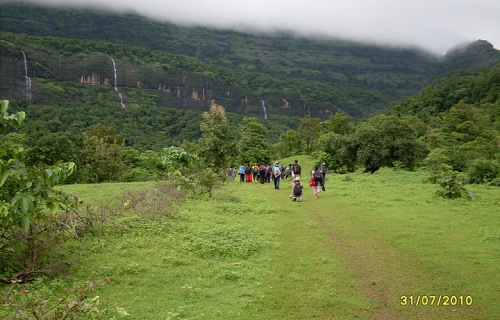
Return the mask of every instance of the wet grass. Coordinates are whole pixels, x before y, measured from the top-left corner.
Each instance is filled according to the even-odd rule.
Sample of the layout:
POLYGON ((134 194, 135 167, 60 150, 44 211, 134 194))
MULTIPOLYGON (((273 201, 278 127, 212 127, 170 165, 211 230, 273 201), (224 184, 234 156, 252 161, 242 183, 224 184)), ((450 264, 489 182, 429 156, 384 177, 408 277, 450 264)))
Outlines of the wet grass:
MULTIPOLYGON (((127 311, 130 319, 457 319, 499 319, 500 313, 498 306, 500 275, 500 222, 499 218, 500 189, 481 186, 467 186, 479 198, 475 200, 445 200, 434 195, 439 186, 425 183, 426 172, 397 172, 385 169, 373 174, 328 175, 326 189, 319 199, 315 199, 311 188, 306 186, 304 202, 290 202, 288 182, 283 180, 281 190, 275 190, 271 184, 240 183, 236 181, 225 186, 213 198, 181 203, 172 214, 152 220, 136 218, 108 229, 99 236, 87 236, 67 245, 67 249, 75 264, 60 286, 85 281, 104 282, 97 293, 108 304, 109 316, 120 318, 117 307, 127 311), (448 306, 415 306, 417 297, 443 296, 472 297, 471 307, 461 299, 448 306), (401 296, 414 299, 402 307, 401 296)), ((80 195, 88 202, 104 203, 115 202, 118 207, 124 199, 122 195, 130 191, 154 188, 154 184, 104 184, 63 187, 80 195)), ((305 157, 298 157, 304 171, 312 168, 312 161, 305 157)), ((289 163, 296 157, 280 161, 289 163)))

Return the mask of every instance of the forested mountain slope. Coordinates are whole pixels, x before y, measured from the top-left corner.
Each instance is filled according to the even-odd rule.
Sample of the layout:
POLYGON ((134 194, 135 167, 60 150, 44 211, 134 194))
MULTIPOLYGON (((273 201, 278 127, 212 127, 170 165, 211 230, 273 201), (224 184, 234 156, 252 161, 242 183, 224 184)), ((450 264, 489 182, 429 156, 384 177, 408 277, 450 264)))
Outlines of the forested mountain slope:
POLYGON ((436 78, 431 85, 423 89, 417 94, 404 99, 390 109, 390 112, 399 115, 415 115, 424 118, 429 118, 429 116, 444 116, 451 109, 459 103, 467 104, 479 109, 489 110, 490 115, 500 117, 500 65, 493 68, 488 68, 478 71, 457 71, 444 77, 436 78))
POLYGON ((256 116, 268 127, 270 136, 276 140, 280 133, 298 126, 299 118, 308 115, 324 119, 339 112, 354 118, 366 117, 425 87, 436 77, 454 70, 494 66, 498 63, 500 54, 486 41, 478 41, 440 57, 412 48, 386 48, 338 40, 298 38, 288 34, 268 35, 247 34, 230 31, 180 27, 172 24, 155 22, 134 14, 121 15, 105 12, 36 6, 24 3, 1 2, 0 21, 2 28, 0 35, 0 90, 2 98, 13 101, 12 107, 27 110, 30 118, 40 121, 54 132, 69 130, 78 134, 94 123, 116 123, 118 131, 125 133, 131 145, 148 149, 194 139, 199 136, 198 124, 202 113, 214 102, 224 106, 235 125, 245 116, 256 116))
MULTIPOLYGON (((303 109, 307 106, 315 116, 341 110, 356 117, 365 116, 376 110, 384 107, 391 102, 414 93, 429 84, 434 77, 459 68, 463 69, 494 65, 500 60, 500 53, 485 41, 478 41, 466 49, 456 50, 443 57, 437 57, 420 50, 409 48, 387 48, 336 40, 305 39, 284 34, 271 36, 246 34, 230 31, 212 30, 201 28, 184 28, 172 24, 155 22, 134 14, 122 15, 99 11, 45 7, 7 2, 2 5, 1 23, 3 31, 33 35, 98 40, 131 46, 137 46, 172 54, 192 57, 197 69, 211 69, 200 82, 204 84, 213 80, 228 80, 223 75, 237 69, 238 79, 232 79, 211 96, 218 99, 228 93, 234 97, 249 97, 252 105, 259 105, 261 97, 269 99, 270 105, 303 109), (224 69, 213 70, 215 64, 224 69)), ((131 79, 122 77, 119 84, 127 87, 136 86, 138 82, 146 83, 151 87, 156 87, 161 83, 150 83, 136 76, 131 79)), ((165 67, 175 66, 182 72, 192 72, 189 66, 169 64, 165 67)), ((68 48, 63 55, 82 54, 77 50, 68 48)), ((174 84, 184 86, 184 77, 177 76, 174 84)), ((224 103, 232 105, 239 104, 238 98, 224 103)), ((185 96, 191 94, 191 88, 183 88, 185 96)), ((95 51, 105 54, 113 54, 96 48, 95 51)), ((151 61, 164 65, 165 61, 151 61)), ((305 110, 293 114, 303 115, 305 110)), ((122 58, 135 59, 131 56, 122 58)))

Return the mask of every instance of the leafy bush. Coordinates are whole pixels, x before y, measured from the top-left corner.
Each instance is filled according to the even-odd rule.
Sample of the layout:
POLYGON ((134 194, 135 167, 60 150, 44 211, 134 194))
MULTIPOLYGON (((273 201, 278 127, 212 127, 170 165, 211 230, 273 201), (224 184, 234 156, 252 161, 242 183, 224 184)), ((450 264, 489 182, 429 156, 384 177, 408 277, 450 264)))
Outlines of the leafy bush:
POLYGON ((147 170, 147 169, 139 167, 140 168, 132 168, 124 173, 123 177, 127 182, 144 181, 145 181, 151 178, 151 171, 147 170))
POLYGON ((450 199, 465 198, 471 199, 475 197, 471 192, 467 191, 464 186, 464 182, 458 179, 455 171, 453 173, 436 180, 443 189, 437 191, 436 194, 441 197, 450 199))
POLYGON ((468 167, 467 173, 469 181, 472 183, 492 183, 495 179, 500 177, 500 164, 496 161, 492 160, 478 159, 473 161, 472 161, 468 167))
POLYGON ((0 310, 0 317, 6 319, 64 319, 68 318, 77 319, 109 319, 108 309, 106 305, 99 296, 90 296, 96 291, 96 287, 93 283, 77 286, 71 289, 67 289, 65 295, 57 299, 47 299, 46 296, 53 296, 61 290, 57 282, 46 283, 42 280, 38 280, 31 284, 14 284, 8 289, 3 297, 3 303, 5 307, 0 310))
MULTIPOLYGON (((60 265, 60 262, 44 261, 48 257, 44 253, 60 240, 60 229, 57 223, 58 212, 67 212, 76 207, 77 198, 54 189, 54 186, 66 180, 74 171, 76 167, 74 162, 64 163, 46 167, 36 167, 26 166, 22 161, 23 149, 16 150, 4 144, 0 146, 0 276, 8 276, 1 281, 32 280, 34 275, 38 275, 53 269, 52 266, 60 265)), ((25 116, 24 112, 19 112, 15 114, 7 114, 9 102, 5 100, 0 102, 0 132, 6 131, 9 127, 18 128, 23 123, 25 116)))
POLYGON ((444 149, 437 148, 431 151, 428 155, 424 161, 425 167, 429 171, 431 175, 428 179, 433 183, 438 183, 439 177, 451 173, 452 168, 449 164, 450 161, 444 149))

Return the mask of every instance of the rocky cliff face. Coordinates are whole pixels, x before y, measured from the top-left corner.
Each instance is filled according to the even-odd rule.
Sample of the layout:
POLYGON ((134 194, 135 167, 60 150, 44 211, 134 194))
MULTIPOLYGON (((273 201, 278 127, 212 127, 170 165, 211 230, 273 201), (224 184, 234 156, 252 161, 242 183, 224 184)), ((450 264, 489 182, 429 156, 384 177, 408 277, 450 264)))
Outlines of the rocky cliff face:
MULTIPOLYGON (((131 48, 124 46, 90 42, 84 44, 79 40, 50 39, 12 34, 6 35, 0 32, 0 50, 0 90, 2 98, 24 100, 34 103, 72 103, 81 98, 75 94, 71 97, 65 86, 103 86, 105 90, 113 91, 115 86, 115 75, 118 75, 116 84, 128 104, 141 104, 139 100, 148 95, 159 107, 182 108, 206 111, 213 102, 226 106, 227 111, 253 115, 260 117, 264 114, 260 101, 265 100, 266 112, 272 115, 284 114, 298 116, 309 115, 326 119, 333 112, 346 113, 355 118, 369 115, 391 102, 386 82, 390 82, 391 86, 404 85, 400 82, 391 82, 391 75, 376 75, 383 81, 378 84, 380 91, 331 84, 326 81, 311 81, 291 76, 286 78, 257 72, 240 73, 231 69, 200 64, 196 60, 149 51, 143 48, 131 48), (25 88, 27 75, 32 79, 32 92, 30 96, 25 88), (113 59, 107 54, 115 51, 113 59)), ((476 66, 483 58, 492 63, 500 60, 500 54, 488 42, 480 41, 467 47, 450 52, 440 64, 445 71, 453 70, 459 67, 476 66)), ((420 67, 416 65, 415 70, 408 70, 408 78, 420 77, 420 67)), ((371 83, 370 77, 356 81, 371 83)), ((372 74, 367 68, 366 75, 372 74)), ((334 68, 326 64, 324 68, 334 68)))
POLYGON ((101 73, 93 72, 92 71, 91 75, 82 75, 78 78, 77 82, 80 83, 96 85, 110 85, 110 82, 108 77, 103 77, 99 74, 101 73))

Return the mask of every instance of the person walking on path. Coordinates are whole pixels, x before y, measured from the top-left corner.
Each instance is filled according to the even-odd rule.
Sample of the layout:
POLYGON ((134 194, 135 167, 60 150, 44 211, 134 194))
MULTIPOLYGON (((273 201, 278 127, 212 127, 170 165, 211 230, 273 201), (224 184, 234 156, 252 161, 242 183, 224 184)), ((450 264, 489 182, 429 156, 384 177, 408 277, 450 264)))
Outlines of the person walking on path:
POLYGON ((295 162, 293 166, 293 168, 294 178, 298 177, 300 180, 301 172, 301 167, 298 163, 298 160, 295 160, 295 162))
POLYGON ((284 179, 287 179, 290 175, 291 177, 291 164, 290 164, 285 168, 284 169, 284 179))
POLYGON ((252 168, 249 163, 245 169, 246 181, 247 183, 251 183, 252 181, 252 168))
POLYGON ((318 167, 317 164, 312 172, 312 180, 314 180, 313 191, 316 199, 320 197, 321 186, 321 182, 323 179, 323 177, 320 170, 319 171, 319 166, 318 167))
POLYGON ((320 171, 321 171, 323 177, 321 186, 323 191, 326 191, 325 188, 326 175, 327 169, 325 163, 322 163, 320 167, 320 171))
POLYGON ((272 168, 271 164, 269 164, 266 169, 266 175, 267 183, 270 183, 272 174, 272 168))
POLYGON ((238 175, 240 175, 240 182, 245 182, 245 166, 243 165, 242 164, 238 171, 238 175))
POLYGON ((255 164, 254 162, 254 166, 253 164, 252 168, 253 182, 256 183, 258 182, 258 179, 259 167, 256 162, 255 164))
POLYGON ((266 167, 264 162, 262 162, 262 163, 259 167, 259 179, 261 184, 263 184, 265 183, 266 175, 266 171, 267 167, 266 167))
POLYGON ((290 196, 290 198, 294 201, 296 201, 297 197, 299 198, 299 202, 303 201, 302 200, 303 190, 303 185, 300 181, 300 178, 295 178, 293 182, 291 183, 290 187, 292 188, 292 192, 290 196))
POLYGON ((273 170, 274 186, 275 189, 279 189, 281 173, 281 167, 280 167, 278 162, 276 162, 272 170, 273 170))

